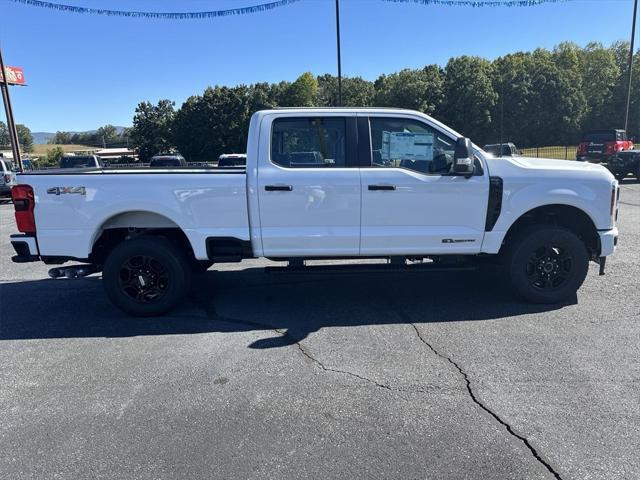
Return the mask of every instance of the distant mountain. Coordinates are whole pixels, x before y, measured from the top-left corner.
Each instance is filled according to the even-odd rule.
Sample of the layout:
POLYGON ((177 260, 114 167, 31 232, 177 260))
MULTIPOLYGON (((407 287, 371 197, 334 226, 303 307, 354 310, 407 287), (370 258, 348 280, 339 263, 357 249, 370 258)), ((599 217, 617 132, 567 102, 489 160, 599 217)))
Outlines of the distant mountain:
MULTIPOLYGON (((51 133, 52 132, 32 132, 33 139, 35 144, 46 144, 55 136, 55 132, 51 133)), ((85 133, 89 134, 94 133, 98 130, 90 130, 82 132, 74 131, 68 132, 72 134, 77 133, 85 133)), ((127 127, 116 126, 117 132, 119 135, 127 127)))
POLYGON ((55 133, 43 132, 32 132, 32 133, 34 144, 44 144, 48 143, 49 140, 54 137, 55 133))

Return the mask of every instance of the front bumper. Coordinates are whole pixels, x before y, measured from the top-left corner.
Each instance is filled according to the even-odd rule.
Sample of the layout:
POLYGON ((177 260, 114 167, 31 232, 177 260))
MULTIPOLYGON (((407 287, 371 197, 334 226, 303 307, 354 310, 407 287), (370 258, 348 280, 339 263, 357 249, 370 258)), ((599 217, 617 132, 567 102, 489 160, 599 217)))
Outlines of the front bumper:
POLYGON ((35 236, 24 234, 15 234, 10 236, 11 243, 16 253, 17 254, 11 258, 14 263, 23 263, 39 261, 40 259, 38 252, 37 244, 35 236))
POLYGON ((600 257, 605 257, 614 253, 617 245, 618 235, 618 231, 617 226, 609 230, 605 230, 597 231, 600 239, 600 257))

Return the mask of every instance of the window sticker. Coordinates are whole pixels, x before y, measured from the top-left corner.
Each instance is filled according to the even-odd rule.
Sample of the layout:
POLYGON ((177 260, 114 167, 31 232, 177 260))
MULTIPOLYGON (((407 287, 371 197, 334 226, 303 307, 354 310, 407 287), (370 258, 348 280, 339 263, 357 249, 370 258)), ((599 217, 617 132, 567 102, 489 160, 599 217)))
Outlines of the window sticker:
POLYGON ((381 156, 383 160, 402 159, 433 161, 433 151, 434 135, 430 133, 394 132, 382 131, 382 141, 381 156))

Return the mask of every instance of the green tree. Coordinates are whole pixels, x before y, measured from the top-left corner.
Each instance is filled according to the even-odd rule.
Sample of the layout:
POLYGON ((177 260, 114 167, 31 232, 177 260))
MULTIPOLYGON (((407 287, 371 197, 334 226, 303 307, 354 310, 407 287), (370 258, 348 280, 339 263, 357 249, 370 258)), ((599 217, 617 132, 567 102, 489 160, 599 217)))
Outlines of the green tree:
POLYGON ((110 143, 114 143, 118 141, 119 137, 116 127, 110 124, 101 127, 97 129, 96 135, 98 142, 106 145, 110 143))
POLYGON ((175 143, 181 153, 190 161, 215 161, 220 154, 244 152, 246 148, 246 140, 251 108, 257 106, 252 104, 250 94, 253 88, 243 85, 231 88, 227 87, 210 87, 205 90, 202 96, 193 96, 187 99, 176 114, 174 132, 175 143))
POLYGON ((444 85, 445 99, 443 112, 448 124, 479 143, 495 136, 492 130, 493 126, 491 114, 497 101, 497 96, 492 81, 492 65, 486 60, 478 57, 460 56, 449 60, 445 69, 445 78, 444 85))
POLYGON ((292 83, 285 88, 282 97, 281 95, 280 105, 294 107, 310 107, 315 105, 318 93, 318 83, 313 75, 309 72, 305 72, 292 83))
POLYGON ((45 166, 54 166, 59 164, 59 160, 65 153, 63 149, 59 146, 55 146, 54 148, 48 149, 44 158, 44 162, 45 166))
POLYGON ((33 137, 31 132, 29 128, 24 125, 20 124, 16 124, 16 128, 19 142, 23 151, 28 153, 33 151, 33 137))
POLYGON ((7 125, 4 122, 0 121, 0 146, 6 146, 10 145, 10 137, 7 125))
MULTIPOLYGON (((349 107, 362 107, 374 105, 375 89, 373 82, 365 80, 360 77, 343 77, 342 82, 342 106, 349 107)), ((338 84, 337 77, 330 74, 326 74, 317 77, 318 89, 318 97, 315 103, 319 106, 333 107, 338 106, 338 84)))
MULTIPOLYGON (((613 92, 613 96, 609 110, 608 121, 609 125, 616 128, 623 128, 626 108, 626 103, 628 90, 628 58, 630 46, 629 42, 620 41, 615 43, 610 47, 615 57, 619 72, 613 92)), ((640 49, 635 52, 633 63, 633 74, 631 94, 631 101, 628 132, 640 137, 640 93, 640 53, 640 49)))
POLYGON ((418 70, 407 69, 388 75, 382 75, 375 81, 375 105, 413 109, 429 114, 434 114, 440 110, 444 96, 444 79, 442 70, 437 65, 430 65, 418 70))
POLYGON ((583 120, 586 110, 586 102, 583 92, 576 83, 572 74, 558 67, 554 62, 553 56, 549 51, 542 49, 537 49, 531 56, 532 63, 529 67, 532 74, 532 85, 533 97, 529 110, 532 121, 531 127, 534 134, 533 142, 538 145, 558 145, 575 143, 580 134, 583 120))
POLYGON ((279 89, 277 85, 264 82, 249 86, 247 94, 248 98, 250 115, 260 110, 273 108, 278 106, 279 89))
POLYGON ((64 144, 68 144, 72 143, 72 135, 70 132, 62 131, 57 131, 55 135, 47 142, 50 144, 57 144, 55 145, 64 144))
MULTIPOLYGON (((640 144, 640 49, 636 51, 636 52, 633 58, 633 75, 631 89, 631 102, 630 106, 628 132, 634 136, 636 145, 640 144)), ((627 81, 625 78, 624 84, 626 87, 627 81)))
POLYGON ((492 74, 494 89, 498 97, 493 109, 491 134, 487 138, 487 142, 494 143, 507 142, 512 141, 521 146, 531 145, 532 140, 531 136, 532 132, 529 123, 530 118, 529 111, 534 100, 533 87, 533 80, 530 73, 531 54, 519 52, 501 57, 494 61, 492 74))
POLYGON ((154 105, 149 102, 142 102, 138 104, 133 121, 133 126, 131 130, 131 138, 132 144, 138 149, 140 160, 145 161, 155 154, 169 150, 174 145, 172 133, 173 122, 175 117, 174 102, 164 99, 154 105))
POLYGON ((592 42, 585 47, 582 53, 582 87, 586 102, 585 118, 582 127, 584 129, 604 128, 614 126, 616 114, 614 104, 614 97, 617 85, 620 80, 622 72, 616 61, 616 55, 613 49, 604 47, 599 43, 592 42))

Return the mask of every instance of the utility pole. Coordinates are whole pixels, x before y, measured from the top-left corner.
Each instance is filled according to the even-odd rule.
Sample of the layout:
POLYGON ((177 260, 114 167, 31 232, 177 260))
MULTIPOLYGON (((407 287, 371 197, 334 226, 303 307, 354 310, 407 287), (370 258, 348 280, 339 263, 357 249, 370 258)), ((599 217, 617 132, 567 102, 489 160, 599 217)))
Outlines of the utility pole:
POLYGON ((7 118, 7 124, 11 140, 12 151, 14 160, 17 164, 20 171, 24 170, 23 169, 18 137, 9 94, 9 85, 5 68, 1 46, 0 48, 0 71, 2 74, 3 81, 0 83, 0 87, 2 91, 3 102, 7 118))
POLYGON ((629 56, 628 65, 628 88, 626 105, 625 120, 624 128, 626 132, 628 128, 631 95, 632 85, 632 73, 633 67, 634 47, 635 35, 637 16, 638 0, 634 0, 634 5, 632 22, 631 37, 629 56))
POLYGON ((340 11, 339 0, 335 0, 336 16, 336 26, 337 48, 337 55, 338 77, 338 89, 337 106, 342 106, 342 84, 341 61, 341 50, 340 27, 340 11))

